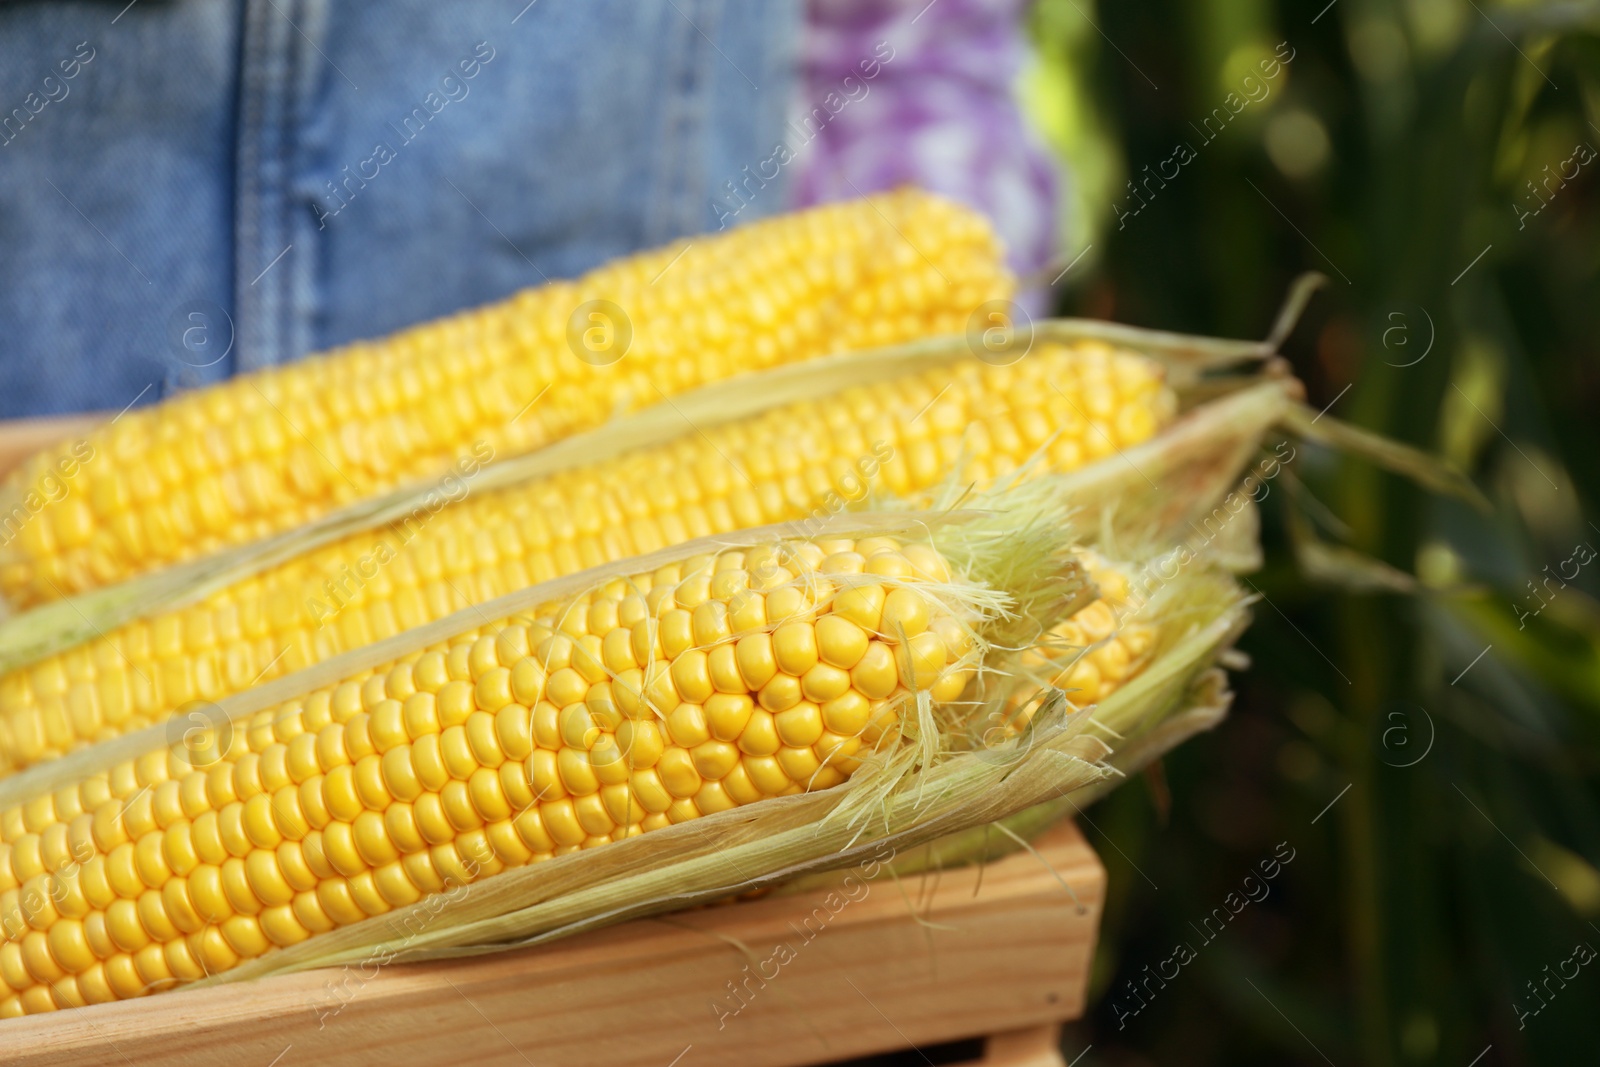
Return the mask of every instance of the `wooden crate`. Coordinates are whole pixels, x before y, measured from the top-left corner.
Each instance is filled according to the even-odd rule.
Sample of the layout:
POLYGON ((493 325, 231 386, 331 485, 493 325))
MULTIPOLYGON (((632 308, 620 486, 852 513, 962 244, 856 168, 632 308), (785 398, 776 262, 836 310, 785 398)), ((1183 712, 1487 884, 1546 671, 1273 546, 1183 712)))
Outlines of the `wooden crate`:
POLYGON ((1022 851, 979 869, 963 868, 895 881, 885 874, 805 941, 801 923, 823 904, 824 891, 771 897, 634 922, 536 948, 461 960, 296 974, 0 1022, 0 1060, 13 1067, 255 1064, 259 1067, 460 1064, 555 1067, 793 1067, 992 1034, 982 1063, 1020 1067, 1059 1067, 1055 1024, 1080 1015, 1103 902, 1105 870, 1074 826, 1067 823, 1040 839, 1038 857, 1022 851), (714 1005, 739 1006, 728 991, 770 960, 778 943, 789 943, 794 954, 770 980, 749 979, 739 1013, 721 1019, 714 1005))

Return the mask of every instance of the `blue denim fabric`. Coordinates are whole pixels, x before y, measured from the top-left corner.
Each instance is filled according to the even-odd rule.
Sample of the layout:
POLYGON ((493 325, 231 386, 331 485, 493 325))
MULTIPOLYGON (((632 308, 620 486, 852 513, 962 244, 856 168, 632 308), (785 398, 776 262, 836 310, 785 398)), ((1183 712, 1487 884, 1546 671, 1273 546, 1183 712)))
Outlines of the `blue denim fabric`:
POLYGON ((139 0, 0 4, 0 416, 120 407, 485 302, 548 278, 571 277, 611 257, 707 228, 706 203, 782 132, 801 17, 796 0, 420 0, 139 0))

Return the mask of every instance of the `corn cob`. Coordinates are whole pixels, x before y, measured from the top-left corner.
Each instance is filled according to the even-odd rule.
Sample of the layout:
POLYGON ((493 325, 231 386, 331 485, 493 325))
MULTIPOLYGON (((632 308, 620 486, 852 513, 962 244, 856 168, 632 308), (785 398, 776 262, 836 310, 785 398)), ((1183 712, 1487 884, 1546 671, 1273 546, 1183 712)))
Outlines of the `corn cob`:
MULTIPOLYGON (((1085 550, 1077 556, 1102 596, 1051 631, 1047 639, 1036 644, 1020 657, 1020 668, 1043 678, 1049 687, 1061 690, 1067 703, 1075 709, 1098 704, 1139 673, 1147 661, 1157 638, 1155 626, 1134 616, 1127 568, 1117 566, 1096 552, 1085 550)), ((1031 717, 1035 704, 1019 705, 1015 726, 1019 728, 1031 717)))
POLYGON ((801 541, 690 558, 455 639, 253 715, 222 744, 223 754, 207 767, 192 767, 186 747, 158 748, 0 814, 0 1018, 133 997, 226 971, 247 959, 499 872, 761 800, 839 784, 877 750, 895 746, 908 704, 957 698, 976 666, 971 610, 945 593, 953 578, 936 549, 878 538, 801 541))
POLYGON ((1175 404, 1157 363, 1087 341, 1072 347, 1043 345, 1013 367, 993 367, 972 361, 777 409, 757 417, 687 434, 667 448, 640 451, 490 494, 472 495, 440 512, 412 539, 403 531, 355 536, 263 573, 187 609, 164 612, 0 678, 0 765, 15 768, 162 720, 193 700, 212 700, 537 582, 714 533, 798 518, 861 499, 874 485, 903 498, 936 485, 960 465, 963 480, 982 485, 1009 474, 1042 448, 1035 472, 1064 471, 1146 439, 1171 417, 1175 404))
POLYGON ((961 330, 979 303, 1011 294, 997 242, 983 219, 945 200, 911 189, 770 220, 619 260, 573 282, 549 283, 488 306, 193 392, 123 415, 82 441, 42 452, 7 480, 9 497, 0 509, 0 593, 20 608, 106 585, 300 525, 339 506, 442 471, 469 449, 494 456, 526 451, 599 424, 609 416, 732 374, 841 351, 961 330), (611 301, 629 321, 577 314, 594 300, 611 301))
POLYGON ((1051 631, 1058 646, 1040 646, 1021 660, 1026 669, 1046 665, 1059 668, 1048 684, 1062 690, 1069 704, 1079 709, 1102 701, 1138 674, 1147 662, 1156 642, 1156 627, 1133 616, 1132 592, 1126 571, 1090 550, 1079 554, 1079 559, 1100 591, 1102 597, 1051 631))
POLYGON ((1095 550, 1083 548, 1074 555, 1100 596, 1067 618, 1019 653, 1013 671, 1018 680, 1008 683, 1009 695, 999 707, 979 706, 982 712, 965 724, 969 743, 976 747, 997 748, 1024 732, 1048 697, 1058 693, 1070 712, 1102 703, 1143 670, 1156 649, 1158 628, 1136 614, 1129 578, 1130 566, 1113 563, 1095 550))

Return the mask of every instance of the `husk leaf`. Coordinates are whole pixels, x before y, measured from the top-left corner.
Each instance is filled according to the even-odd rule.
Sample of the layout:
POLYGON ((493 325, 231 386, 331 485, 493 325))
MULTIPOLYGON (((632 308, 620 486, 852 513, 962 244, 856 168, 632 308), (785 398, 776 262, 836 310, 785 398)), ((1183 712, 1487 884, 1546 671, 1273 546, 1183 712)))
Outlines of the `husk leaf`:
POLYGON ((1286 412, 1283 420, 1286 431, 1305 440, 1318 443, 1364 459, 1436 492, 1464 500, 1485 514, 1493 510, 1489 501, 1467 476, 1446 459, 1423 452, 1412 447, 1313 410, 1303 404, 1295 404, 1286 412))

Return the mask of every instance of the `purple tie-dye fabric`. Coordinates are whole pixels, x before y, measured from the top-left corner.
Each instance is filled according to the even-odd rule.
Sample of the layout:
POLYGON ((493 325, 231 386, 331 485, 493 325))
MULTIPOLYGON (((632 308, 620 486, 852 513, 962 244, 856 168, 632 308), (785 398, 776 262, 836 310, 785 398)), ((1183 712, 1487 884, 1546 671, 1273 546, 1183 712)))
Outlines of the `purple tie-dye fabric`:
POLYGON ((808 0, 796 122, 816 127, 816 108, 832 113, 813 140, 798 153, 791 195, 798 206, 830 201, 910 183, 950 196, 987 213, 1007 245, 1011 267, 1021 276, 1040 270, 1057 251, 1060 175, 1047 150, 1026 125, 1013 90, 1025 56, 1023 19, 1029 0, 823 0, 808 0))

